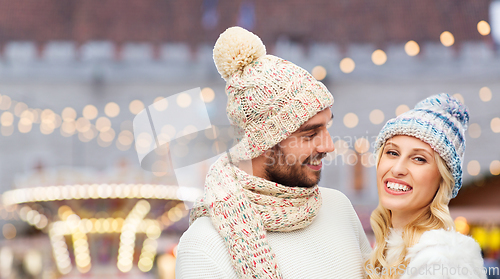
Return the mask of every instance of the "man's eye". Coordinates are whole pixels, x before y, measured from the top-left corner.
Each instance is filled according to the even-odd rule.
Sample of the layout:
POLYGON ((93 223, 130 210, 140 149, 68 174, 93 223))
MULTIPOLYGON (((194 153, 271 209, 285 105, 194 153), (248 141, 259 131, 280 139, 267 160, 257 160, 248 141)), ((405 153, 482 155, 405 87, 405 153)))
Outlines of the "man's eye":
POLYGON ((312 134, 304 136, 309 139, 310 139, 317 135, 317 133, 314 133, 312 134))

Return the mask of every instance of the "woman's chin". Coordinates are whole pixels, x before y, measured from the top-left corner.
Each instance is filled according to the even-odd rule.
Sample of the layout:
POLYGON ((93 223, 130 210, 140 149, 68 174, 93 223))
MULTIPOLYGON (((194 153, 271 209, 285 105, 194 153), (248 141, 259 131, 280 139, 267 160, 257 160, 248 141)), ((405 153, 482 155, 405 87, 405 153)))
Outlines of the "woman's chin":
POLYGON ((389 210, 393 212, 396 211, 408 211, 408 203, 403 201, 383 201, 382 199, 381 204, 384 208, 389 210))

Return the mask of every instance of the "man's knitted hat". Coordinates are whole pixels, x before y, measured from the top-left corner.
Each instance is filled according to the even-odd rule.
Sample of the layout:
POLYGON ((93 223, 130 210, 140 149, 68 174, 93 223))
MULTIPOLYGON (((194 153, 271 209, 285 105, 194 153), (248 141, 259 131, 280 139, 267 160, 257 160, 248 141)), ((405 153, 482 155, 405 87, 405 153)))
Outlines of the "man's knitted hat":
POLYGON ((229 151, 232 157, 238 160, 247 160, 257 157, 266 150, 274 146, 292 134, 304 123, 319 112, 333 105, 333 97, 326 87, 305 70, 288 61, 272 55, 266 55, 266 49, 259 37, 252 33, 240 27, 231 27, 221 34, 216 43, 213 52, 214 61, 219 72, 227 84, 225 89, 228 99, 226 111, 231 124, 240 127, 244 132, 241 141, 229 151))
POLYGON ((418 103, 414 109, 406 112, 393 119, 389 120, 382 129, 377 138, 375 145, 375 151, 382 147, 387 140, 397 135, 406 135, 415 137, 430 145, 433 150, 436 151, 445 162, 451 171, 455 184, 452 193, 452 198, 456 197, 462 184, 462 167, 465 148, 465 132, 467 128, 469 120, 469 114, 466 106, 456 99, 447 94, 443 93, 441 94, 432 96, 418 103))

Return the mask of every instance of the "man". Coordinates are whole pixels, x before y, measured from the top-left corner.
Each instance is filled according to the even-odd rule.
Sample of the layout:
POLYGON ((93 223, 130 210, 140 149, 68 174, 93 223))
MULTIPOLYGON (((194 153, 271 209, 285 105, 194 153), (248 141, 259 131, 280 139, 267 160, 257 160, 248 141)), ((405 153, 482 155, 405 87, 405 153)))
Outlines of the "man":
POLYGON ((318 188, 323 157, 335 148, 326 127, 333 115, 330 108, 333 103, 333 97, 323 84, 312 77, 308 72, 292 63, 265 53, 265 47, 257 36, 239 27, 232 27, 221 34, 214 48, 214 60, 220 74, 227 81, 226 90, 228 97, 227 114, 231 124, 236 125, 244 131, 241 141, 212 165, 206 178, 204 197, 195 204, 191 214, 191 225, 181 238, 178 248, 176 272, 178 278, 363 278, 363 256, 370 253, 371 249, 356 214, 347 198, 335 189, 318 188))

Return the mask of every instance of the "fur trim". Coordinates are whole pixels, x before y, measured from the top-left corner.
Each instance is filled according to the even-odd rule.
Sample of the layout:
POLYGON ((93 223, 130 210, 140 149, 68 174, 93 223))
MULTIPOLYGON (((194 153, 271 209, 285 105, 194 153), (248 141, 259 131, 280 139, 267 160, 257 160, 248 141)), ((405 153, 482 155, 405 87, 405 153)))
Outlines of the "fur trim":
POLYGON ((410 262, 404 275, 400 279, 418 278, 421 279, 451 278, 456 279, 487 279, 482 266, 484 266, 479 247, 475 240, 468 236, 463 235, 455 231, 447 231, 443 229, 431 230, 424 233, 421 237, 418 243, 408 249, 407 258, 410 262))
POLYGON ((404 242, 402 238, 402 230, 398 229, 396 229, 391 228, 390 233, 387 239, 386 240, 387 243, 386 248, 387 249, 386 256, 386 260, 390 266, 394 265, 395 261, 400 257, 404 250, 404 242))

